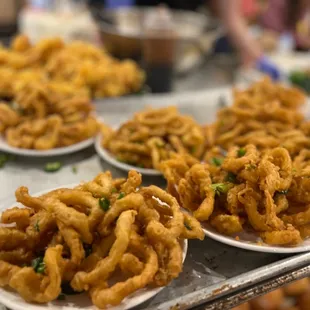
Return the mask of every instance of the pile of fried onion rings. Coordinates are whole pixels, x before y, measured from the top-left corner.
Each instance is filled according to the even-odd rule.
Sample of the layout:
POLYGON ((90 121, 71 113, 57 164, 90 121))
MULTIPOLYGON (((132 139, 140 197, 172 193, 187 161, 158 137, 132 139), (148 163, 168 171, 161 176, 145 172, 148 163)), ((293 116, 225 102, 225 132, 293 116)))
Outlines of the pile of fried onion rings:
POLYGON ((159 165, 161 161, 171 158, 176 154, 186 154, 194 159, 200 159, 204 153, 205 147, 205 137, 202 128, 193 118, 188 115, 182 115, 174 105, 162 108, 148 108, 139 112, 134 115, 133 119, 128 121, 121 125, 119 129, 114 130, 106 125, 101 125, 102 138, 102 146, 110 152, 118 160, 132 165, 137 167, 159 169, 159 165))
POLYGON ((23 204, 23 208, 14 207, 3 212, 1 216, 0 239, 0 287, 8 286, 15 290, 28 302, 45 303, 57 299, 66 285, 76 292, 88 291, 92 301, 97 307, 102 309, 109 305, 118 305, 127 296, 140 289, 150 286, 166 286, 182 272, 182 248, 179 242, 183 239, 204 239, 204 234, 198 221, 187 214, 183 214, 176 199, 163 190, 155 186, 141 187, 141 175, 134 171, 130 171, 127 179, 113 179, 111 173, 107 171, 98 175, 94 180, 81 184, 74 188, 62 188, 51 191, 38 197, 32 197, 25 186, 16 189, 16 200, 23 204), (114 285, 110 282, 115 275, 119 280, 114 285))
POLYGON ((242 148, 232 147, 225 156, 219 150, 217 157, 213 157, 213 163, 191 163, 181 155, 175 158, 166 161, 161 164, 161 169, 168 183, 167 190, 179 200, 181 206, 192 212, 195 218, 201 222, 208 223, 221 234, 228 235, 236 235, 244 230, 256 232, 264 242, 271 245, 292 246, 301 243, 303 239, 310 236, 310 171, 309 166, 310 150, 302 150, 299 155, 292 160, 286 148, 279 147, 260 152, 254 145, 249 144, 242 148))

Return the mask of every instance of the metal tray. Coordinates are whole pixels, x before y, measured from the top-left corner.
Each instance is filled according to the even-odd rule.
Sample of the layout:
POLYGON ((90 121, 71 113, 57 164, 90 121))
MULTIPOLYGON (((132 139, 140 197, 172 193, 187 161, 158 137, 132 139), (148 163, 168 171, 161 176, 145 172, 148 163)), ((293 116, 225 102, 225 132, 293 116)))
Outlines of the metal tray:
MULTIPOLYGON (((136 308, 137 310, 146 309, 153 310, 184 309, 228 309, 245 301, 297 279, 310 275, 310 253, 301 254, 292 256, 260 253, 233 248, 207 238, 203 241, 189 241, 189 247, 182 274, 166 288, 148 302, 136 308)), ((19 186, 24 185, 30 188, 31 194, 42 190, 93 178, 99 171, 110 170, 116 178, 127 174, 115 168, 100 160, 92 147, 83 151, 67 156, 45 159, 17 157, 14 161, 8 162, 6 166, 0 170, 0 210, 14 203, 14 191, 19 186), (59 172, 49 174, 43 171, 44 163, 59 160, 65 165, 59 172), (76 167, 77 173, 73 171, 72 166, 76 167)), ((228 89, 217 89, 195 93, 187 93, 167 96, 163 95, 155 96, 143 96, 139 98, 115 99, 96 103, 97 112, 108 124, 115 125, 124 121, 134 113, 147 105, 159 106, 175 104, 179 106, 181 111, 192 115, 201 123, 212 122, 219 106, 230 102, 230 93, 228 89)), ((154 184, 165 187, 165 181, 160 177, 143 177, 144 185, 154 184)))

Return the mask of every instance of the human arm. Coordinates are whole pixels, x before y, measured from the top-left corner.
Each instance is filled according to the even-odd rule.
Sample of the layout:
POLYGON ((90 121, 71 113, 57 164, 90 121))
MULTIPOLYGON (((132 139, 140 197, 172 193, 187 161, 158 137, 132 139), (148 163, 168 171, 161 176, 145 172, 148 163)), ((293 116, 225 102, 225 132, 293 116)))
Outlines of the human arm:
POLYGON ((252 65, 262 56, 262 52, 258 43, 254 39, 249 32, 245 20, 242 15, 241 4, 241 0, 211 0, 211 3, 215 11, 221 19, 222 22, 225 27, 228 34, 233 44, 239 52, 244 65, 252 65))

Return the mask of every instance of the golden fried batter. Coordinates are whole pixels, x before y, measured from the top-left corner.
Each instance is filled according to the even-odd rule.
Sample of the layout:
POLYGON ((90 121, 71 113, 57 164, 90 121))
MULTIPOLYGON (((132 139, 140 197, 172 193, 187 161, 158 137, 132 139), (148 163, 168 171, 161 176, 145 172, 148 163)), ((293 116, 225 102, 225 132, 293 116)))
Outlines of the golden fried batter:
POLYGON ((15 207, 3 212, 1 221, 11 227, 0 227, 0 287, 8 286, 16 291, 28 302, 45 303, 57 299, 62 289, 62 285, 69 285, 75 292, 86 290, 96 307, 101 308, 121 303, 124 298, 138 290, 153 286, 166 286, 182 272, 183 252, 180 244, 183 239, 203 239, 204 235, 200 223, 189 214, 183 214, 177 200, 165 191, 155 186, 143 187, 141 175, 135 171, 129 171, 127 179, 113 179, 111 173, 107 171, 99 174, 91 181, 80 184, 73 189, 61 188, 49 192, 38 197, 34 197, 29 194, 28 188, 22 187, 16 190, 16 198, 25 208, 15 207))

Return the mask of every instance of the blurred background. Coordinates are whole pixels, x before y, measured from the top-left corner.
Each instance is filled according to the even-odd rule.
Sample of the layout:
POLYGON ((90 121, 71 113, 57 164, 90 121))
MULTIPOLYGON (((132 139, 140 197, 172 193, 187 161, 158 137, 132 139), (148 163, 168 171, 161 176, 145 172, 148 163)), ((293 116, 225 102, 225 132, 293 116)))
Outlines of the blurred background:
MULTIPOLYGON (((143 92, 161 93, 178 92, 195 92, 209 88, 215 88, 245 82, 251 82, 265 74, 276 80, 292 83, 310 92, 310 74, 309 59, 310 37, 310 0, 304 0, 173 0, 167 1, 145 0, 95 0, 89 1, 75 0, 0 0, 0 39, 3 45, 0 55, 0 66, 9 67, 14 73, 20 70, 16 56, 32 49, 23 36, 10 51, 6 51, 4 47, 9 47, 13 37, 20 33, 26 35, 33 45, 47 38, 60 37, 67 43, 76 40, 84 41, 96 46, 101 51, 105 50, 113 59, 108 59, 102 66, 114 64, 113 60, 133 59, 145 72, 145 82, 140 92, 134 87, 128 87, 128 62, 124 66, 121 74, 118 66, 115 72, 109 72, 111 78, 123 74, 118 84, 126 84, 126 90, 118 91, 113 83, 103 90, 99 89, 93 96, 98 98, 128 95, 134 96, 143 92)), ((310 310, 310 282, 308 278, 243 305, 237 309, 294 310, 310 310)), ((132 70, 137 77, 140 88, 140 73, 132 70)), ((76 57, 83 57, 83 53, 75 50, 76 57)), ((58 61, 52 69, 57 73, 58 61)), ((94 84, 89 89, 94 92, 94 84)), ((105 71, 101 76, 108 76, 105 71)), ((83 47, 86 51, 89 45, 83 47)), ((65 84, 68 85, 65 74, 65 84)), ((7 85, 2 88, 7 90, 7 85)))
POLYGON ((180 91, 191 91, 229 85, 237 81, 254 79, 262 73, 267 73, 275 79, 290 79, 308 88, 307 73, 308 52, 310 45, 310 18, 309 11, 310 1, 306 0, 207 0, 170 0, 166 1, 146 0, 30 0, 0 0, 0 32, 1 40, 4 45, 8 44, 13 36, 19 32, 25 34, 35 43, 44 38, 54 36, 61 36, 65 41, 84 40, 105 48, 116 58, 131 58, 138 62, 145 69, 147 76, 146 83, 148 90, 155 92, 180 91))

